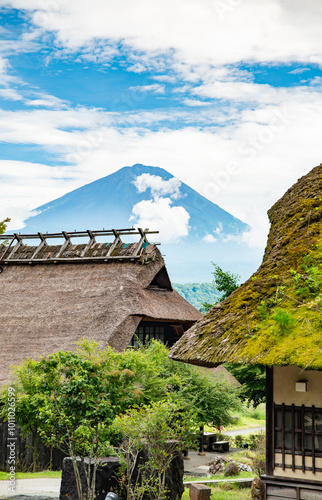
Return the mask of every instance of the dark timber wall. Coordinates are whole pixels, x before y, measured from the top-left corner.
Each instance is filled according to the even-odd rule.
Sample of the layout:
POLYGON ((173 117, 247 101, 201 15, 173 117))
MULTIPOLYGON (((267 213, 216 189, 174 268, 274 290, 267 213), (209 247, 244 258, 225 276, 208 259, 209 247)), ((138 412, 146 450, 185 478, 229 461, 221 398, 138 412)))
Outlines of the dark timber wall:
MULTIPOLYGON (((24 436, 21 430, 18 428, 16 433, 15 460, 16 471, 23 470, 32 469, 33 459, 33 438, 32 434, 24 436)), ((52 470, 60 470, 62 465, 62 461, 65 455, 60 450, 54 449, 51 450, 45 446, 37 434, 37 461, 38 469, 41 470, 49 467, 51 462, 52 470)), ((9 450, 7 445, 8 443, 8 424, 2 420, 0 420, 0 470, 6 471, 8 467, 9 450)))

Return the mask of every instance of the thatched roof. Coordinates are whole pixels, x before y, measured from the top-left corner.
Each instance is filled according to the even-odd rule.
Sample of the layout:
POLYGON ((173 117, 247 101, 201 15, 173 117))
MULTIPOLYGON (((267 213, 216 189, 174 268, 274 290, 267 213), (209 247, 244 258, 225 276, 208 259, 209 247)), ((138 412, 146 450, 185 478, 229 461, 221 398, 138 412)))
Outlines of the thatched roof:
POLYGON ((82 262, 80 256, 83 252, 85 245, 69 245, 60 256, 64 261, 55 258, 62 246, 47 246, 38 253, 36 263, 30 259, 38 247, 20 245, 10 260, 8 250, 4 260, 0 264, 3 270, 0 276, 0 318, 1 322, 0 339, 1 348, 0 383, 7 379, 10 365, 15 364, 28 357, 36 359, 40 356, 60 350, 75 350, 75 342, 83 337, 109 344, 117 350, 122 350, 127 347, 141 319, 160 320, 186 323, 189 327, 202 315, 172 288, 161 253, 155 245, 145 242, 136 258, 138 243, 125 244, 120 241, 113 251, 113 259, 105 258, 111 246, 94 242, 82 262), (99 260, 92 260, 95 256, 99 260))
POLYGON ((296 365, 303 368, 322 369, 322 180, 322 164, 298 181, 268 212, 271 224, 268 240, 262 264, 256 273, 221 304, 216 305, 181 338, 171 350, 170 356, 174 359, 207 366, 211 366, 225 362, 242 363, 257 363, 268 366, 277 365, 296 365))

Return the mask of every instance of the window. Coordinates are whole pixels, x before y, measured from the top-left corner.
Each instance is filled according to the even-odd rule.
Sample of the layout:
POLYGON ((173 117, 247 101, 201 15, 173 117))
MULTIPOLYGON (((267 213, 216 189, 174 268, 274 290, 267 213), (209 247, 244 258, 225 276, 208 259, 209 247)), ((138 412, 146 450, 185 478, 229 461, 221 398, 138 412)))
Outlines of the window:
POLYGON ((144 345, 154 339, 158 340, 165 344, 165 328, 162 326, 139 326, 136 331, 130 342, 130 346, 137 347, 140 345, 144 345))
POLYGON ((275 453, 282 453, 282 464, 274 464, 283 468, 291 467, 293 471, 300 468, 302 471, 309 470, 322 472, 322 469, 315 468, 315 457, 322 457, 322 408, 299 406, 292 405, 288 406, 283 404, 281 405, 274 405, 274 443, 275 453), (285 455, 292 455, 292 465, 285 464, 285 455), (295 464, 295 458, 298 454, 302 457, 301 466, 295 464), (312 460, 306 462, 305 457, 312 457, 312 460))

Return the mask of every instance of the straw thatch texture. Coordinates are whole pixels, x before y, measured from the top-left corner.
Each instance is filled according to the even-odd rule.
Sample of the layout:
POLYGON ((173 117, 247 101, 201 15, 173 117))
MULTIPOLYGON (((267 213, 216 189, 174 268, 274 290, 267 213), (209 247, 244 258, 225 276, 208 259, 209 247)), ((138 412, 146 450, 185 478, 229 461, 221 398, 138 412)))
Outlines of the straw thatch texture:
MULTIPOLYGON (((83 337, 110 344, 119 351, 126 348, 140 320, 146 316, 153 319, 175 322, 186 322, 190 325, 202 315, 176 292, 172 289, 162 257, 156 246, 148 244, 138 262, 129 260, 94 263, 9 264, 3 265, 3 271, 0 275, 0 313, 1 323, 0 338, 1 350, 0 381, 7 379, 10 365, 15 364, 28 357, 36 359, 41 355, 47 355, 60 349, 67 350, 75 349, 75 342, 83 337)), ((52 247, 47 247, 46 252, 52 251, 52 247)), ((22 251, 27 252, 27 247, 22 247, 22 251)))
POLYGON ((271 226, 263 262, 257 272, 228 298, 220 304, 216 305, 180 339, 172 349, 170 355, 174 359, 207 366, 213 366, 224 362, 245 363, 259 363, 267 366, 280 365, 296 365, 304 368, 322 369, 322 177, 322 164, 298 181, 268 212, 271 226))

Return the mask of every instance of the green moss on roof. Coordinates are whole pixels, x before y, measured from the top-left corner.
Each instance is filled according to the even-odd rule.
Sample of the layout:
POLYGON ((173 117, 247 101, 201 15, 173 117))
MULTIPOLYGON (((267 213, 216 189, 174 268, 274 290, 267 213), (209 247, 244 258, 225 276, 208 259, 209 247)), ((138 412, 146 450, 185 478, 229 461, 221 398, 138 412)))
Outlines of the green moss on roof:
POLYGON ((322 369, 322 175, 322 163, 299 180, 268 212, 271 226, 263 261, 257 272, 227 299, 214 307, 184 335, 171 351, 172 358, 197 364, 210 365, 224 362, 243 363, 259 363, 267 366, 278 365, 296 365, 303 368, 322 369))

